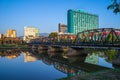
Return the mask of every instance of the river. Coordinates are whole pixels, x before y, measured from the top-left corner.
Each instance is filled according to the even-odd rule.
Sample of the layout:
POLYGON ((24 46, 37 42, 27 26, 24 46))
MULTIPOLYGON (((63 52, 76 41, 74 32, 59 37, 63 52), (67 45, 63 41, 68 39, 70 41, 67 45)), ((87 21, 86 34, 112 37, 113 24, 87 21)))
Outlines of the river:
POLYGON ((62 78, 74 76, 79 75, 84 75, 88 74, 102 71, 110 69, 115 69, 117 65, 113 65, 113 61, 114 62, 120 58, 120 50, 105 50, 89 49, 85 49, 87 52, 87 54, 82 54, 78 56, 69 56, 71 57, 65 56, 69 53, 65 52, 55 52, 49 53, 45 51, 31 50, 12 50, 8 49, 10 50, 0 50, 0 80, 57 80, 55 79, 61 80, 62 78))

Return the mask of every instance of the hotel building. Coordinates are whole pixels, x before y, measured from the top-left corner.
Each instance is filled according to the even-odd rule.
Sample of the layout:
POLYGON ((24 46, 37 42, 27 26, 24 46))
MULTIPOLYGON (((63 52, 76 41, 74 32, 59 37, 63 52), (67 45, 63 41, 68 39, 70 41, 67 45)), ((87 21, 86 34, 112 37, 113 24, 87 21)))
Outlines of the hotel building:
POLYGON ((78 34, 76 33, 81 32, 87 30, 93 29, 97 29, 99 25, 98 15, 87 13, 81 10, 76 10, 78 11, 75 10, 70 10, 72 9, 68 10, 67 15, 67 19, 68 33, 78 34))

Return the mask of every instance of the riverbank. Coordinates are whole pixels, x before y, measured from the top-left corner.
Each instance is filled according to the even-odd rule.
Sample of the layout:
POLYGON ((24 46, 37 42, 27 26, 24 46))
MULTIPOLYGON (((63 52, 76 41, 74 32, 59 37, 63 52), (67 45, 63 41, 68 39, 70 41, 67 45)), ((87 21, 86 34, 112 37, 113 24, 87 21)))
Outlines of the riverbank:
POLYGON ((59 79, 57 80, 120 80, 120 67, 119 69, 111 70, 109 70, 98 72, 85 75, 79 75, 65 78, 59 79))
POLYGON ((13 44, 1 45, 0 43, 0 49, 29 49, 30 47, 28 45, 24 44, 16 45, 18 44, 13 44))

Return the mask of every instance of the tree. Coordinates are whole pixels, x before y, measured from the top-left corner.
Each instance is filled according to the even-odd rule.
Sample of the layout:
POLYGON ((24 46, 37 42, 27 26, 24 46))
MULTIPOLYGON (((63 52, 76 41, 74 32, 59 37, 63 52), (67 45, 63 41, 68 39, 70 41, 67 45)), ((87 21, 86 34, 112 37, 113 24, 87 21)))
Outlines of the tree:
POLYGON ((56 32, 52 32, 49 34, 49 38, 50 37, 54 38, 58 36, 58 33, 56 32))
POLYGON ((120 13, 120 0, 118 1, 119 0, 114 0, 112 4, 111 4, 107 7, 108 11, 109 9, 113 9, 113 11, 115 14, 120 13))
POLYGON ((57 41, 58 39, 58 33, 56 32, 51 32, 49 35, 50 39, 51 37, 53 41, 57 41))

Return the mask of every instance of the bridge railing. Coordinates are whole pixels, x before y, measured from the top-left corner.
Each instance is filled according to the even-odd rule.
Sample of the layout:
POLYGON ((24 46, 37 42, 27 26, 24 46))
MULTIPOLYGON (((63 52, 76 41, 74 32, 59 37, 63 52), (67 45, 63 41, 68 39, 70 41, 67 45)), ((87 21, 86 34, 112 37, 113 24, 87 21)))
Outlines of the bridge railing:
POLYGON ((103 47, 101 46, 108 47, 120 47, 120 42, 118 41, 114 42, 115 43, 111 42, 76 42, 76 44, 74 45, 79 46, 96 46, 103 47))
POLYGON ((56 42, 58 41, 54 42, 48 41, 50 42, 43 42, 29 43, 32 44, 37 44, 42 45, 46 46, 44 45, 49 46, 68 46, 69 47, 74 46, 78 47, 76 46, 90 46, 103 47, 120 47, 120 42, 119 41, 117 42, 111 43, 113 42, 96 42, 98 41, 94 42, 56 42))

